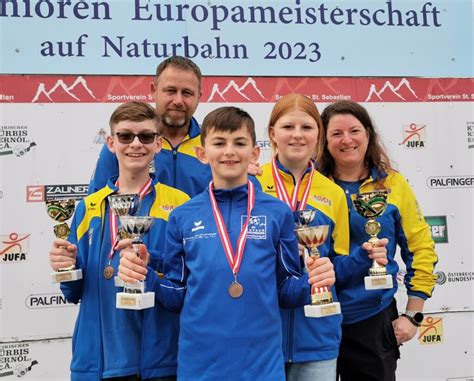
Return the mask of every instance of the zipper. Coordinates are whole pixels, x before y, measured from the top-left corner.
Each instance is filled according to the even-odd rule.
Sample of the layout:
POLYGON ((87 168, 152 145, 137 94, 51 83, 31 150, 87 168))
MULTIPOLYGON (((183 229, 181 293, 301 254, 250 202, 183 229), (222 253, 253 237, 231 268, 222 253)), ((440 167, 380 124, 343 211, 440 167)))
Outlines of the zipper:
MULTIPOLYGON (((98 318, 99 322, 100 342, 99 365, 99 380, 103 379, 102 378, 103 368, 103 353, 104 349, 103 346, 102 333, 103 335, 102 328, 102 318, 98 318)), ((102 246, 104 239, 105 223, 104 225, 105 219, 105 198, 101 202, 101 231, 100 240, 101 244, 99 249, 99 253, 102 253, 102 246)), ((100 316, 103 315, 100 313, 101 309, 100 284, 101 266, 101 260, 102 256, 100 254, 99 256, 97 274, 98 283, 97 286, 97 292, 98 308, 100 316)))
POLYGON ((289 318, 288 319, 288 349, 287 347, 288 353, 288 361, 289 363, 293 362, 293 348, 294 328, 294 309, 292 309, 288 311, 289 318))

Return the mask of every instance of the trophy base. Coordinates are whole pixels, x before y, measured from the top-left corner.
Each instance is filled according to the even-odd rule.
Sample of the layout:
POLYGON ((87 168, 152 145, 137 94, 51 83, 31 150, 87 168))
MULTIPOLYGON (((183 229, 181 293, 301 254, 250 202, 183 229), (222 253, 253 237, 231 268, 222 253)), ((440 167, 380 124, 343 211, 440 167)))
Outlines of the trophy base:
POLYGON ((74 281, 81 279, 82 279, 82 270, 80 269, 75 269, 77 270, 59 271, 58 271, 51 273, 51 276, 53 283, 58 283, 74 281))
POLYGON ((379 275, 377 276, 366 276, 364 279, 365 285, 365 289, 368 290, 386 289, 390 289, 393 288, 393 279, 391 275, 379 275))
POLYGON ((329 316, 339 314, 341 313, 340 305, 337 301, 332 303, 317 305, 304 305, 304 312, 306 317, 317 318, 329 316))
POLYGON ((155 303, 155 292, 148 292, 139 294, 135 294, 127 292, 121 292, 116 294, 116 308, 123 309, 136 310, 140 310, 154 307, 155 303))
POLYGON ((125 283, 119 276, 115 276, 114 279, 114 283, 115 287, 124 287, 125 283))

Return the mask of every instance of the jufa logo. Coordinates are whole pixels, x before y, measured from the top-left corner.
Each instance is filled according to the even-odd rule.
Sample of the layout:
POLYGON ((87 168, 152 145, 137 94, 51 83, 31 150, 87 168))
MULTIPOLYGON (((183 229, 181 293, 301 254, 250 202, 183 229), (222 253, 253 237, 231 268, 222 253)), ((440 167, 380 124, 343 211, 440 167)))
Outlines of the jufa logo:
POLYGON ((4 235, 0 236, 1 241, 2 245, 0 249, 0 257, 2 263, 8 263, 25 261, 29 250, 29 240, 30 234, 26 234, 20 235, 14 232, 7 235, 9 236, 4 235))
POLYGON ((409 125, 403 125, 403 140, 400 144, 409 149, 415 149, 424 148, 426 143, 426 125, 414 123, 410 123, 409 125))
POLYGON ((426 316, 420 326, 419 331, 419 335, 418 337, 420 344, 424 345, 429 344, 438 344, 443 342, 443 318, 441 317, 426 316))
POLYGON ((432 237, 435 243, 448 243, 448 236, 447 221, 446 216, 425 216, 426 221, 430 227, 432 237))

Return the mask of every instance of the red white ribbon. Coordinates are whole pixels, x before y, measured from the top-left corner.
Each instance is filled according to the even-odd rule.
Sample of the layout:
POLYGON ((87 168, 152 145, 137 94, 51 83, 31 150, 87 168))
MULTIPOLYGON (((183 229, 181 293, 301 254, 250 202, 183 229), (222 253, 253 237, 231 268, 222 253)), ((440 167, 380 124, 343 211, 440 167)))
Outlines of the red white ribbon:
MULTIPOLYGON (((276 160, 276 157, 273 157, 272 166, 272 173, 274 182, 276 186, 277 197, 284 202, 289 205, 292 211, 296 211, 298 203, 298 197, 299 191, 304 175, 297 181, 294 187, 293 191, 291 195, 291 200, 286 188, 281 175, 280 175, 276 160)), ((298 207, 298 210, 305 210, 307 202, 311 188, 314 172, 315 171, 313 162, 311 160, 308 165, 311 169, 307 185, 303 193, 301 201, 298 207)))
MULTIPOLYGON (((111 206, 110 208, 109 219, 110 231, 111 247, 110 252, 108 258, 110 263, 113 257, 115 251, 114 247, 118 241, 118 219, 113 210, 111 206)), ((140 202, 151 190, 152 184, 151 177, 144 185, 138 193, 140 202)), ((119 186, 118 179, 114 185, 118 188, 119 186)))
POLYGON ((240 233, 237 243, 237 253, 235 254, 229 238, 226 226, 216 201, 213 191, 213 182, 211 181, 209 185, 209 191, 212 208, 218 231, 229 265, 232 270, 234 277, 236 278, 241 264, 245 247, 250 216, 255 202, 255 191, 253 183, 247 180, 248 191, 247 210, 247 219, 240 233))

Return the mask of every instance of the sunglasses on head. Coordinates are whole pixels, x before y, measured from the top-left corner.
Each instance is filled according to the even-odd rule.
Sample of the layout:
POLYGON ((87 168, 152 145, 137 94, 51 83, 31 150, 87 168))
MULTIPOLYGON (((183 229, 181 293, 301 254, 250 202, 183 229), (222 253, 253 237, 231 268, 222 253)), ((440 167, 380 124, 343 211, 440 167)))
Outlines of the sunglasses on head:
POLYGON ((135 134, 131 132, 116 132, 115 134, 117 137, 119 142, 123 144, 129 144, 133 142, 136 136, 139 140, 142 144, 149 144, 154 142, 155 138, 158 134, 159 133, 149 132, 141 132, 137 134, 135 134))

